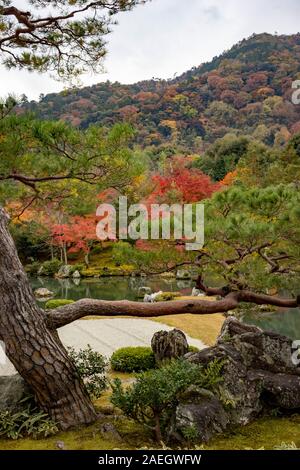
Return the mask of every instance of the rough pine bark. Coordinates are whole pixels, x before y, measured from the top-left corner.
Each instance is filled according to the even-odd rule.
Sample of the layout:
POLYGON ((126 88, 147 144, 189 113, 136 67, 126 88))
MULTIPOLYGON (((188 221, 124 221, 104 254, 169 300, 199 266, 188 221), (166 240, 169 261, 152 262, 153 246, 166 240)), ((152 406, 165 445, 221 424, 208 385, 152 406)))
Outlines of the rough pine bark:
POLYGON ((34 393, 39 404, 63 430, 75 425, 92 423, 97 417, 96 413, 83 384, 77 375, 73 364, 70 360, 65 349, 57 338, 56 330, 52 330, 47 326, 45 312, 37 305, 25 272, 20 261, 13 241, 7 227, 8 218, 4 210, 0 208, 0 338, 4 341, 7 356, 31 388, 34 393))

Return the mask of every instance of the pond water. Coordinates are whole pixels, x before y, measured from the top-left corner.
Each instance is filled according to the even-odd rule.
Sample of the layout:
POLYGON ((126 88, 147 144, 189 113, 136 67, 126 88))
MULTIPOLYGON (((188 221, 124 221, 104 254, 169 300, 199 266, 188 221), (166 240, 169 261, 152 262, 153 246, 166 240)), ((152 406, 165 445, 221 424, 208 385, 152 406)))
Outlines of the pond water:
POLYGON ((247 314, 243 316, 242 320, 246 323, 255 325, 263 329, 275 332, 284 335, 293 339, 294 340, 300 340, 300 308, 296 309, 283 309, 273 312, 262 312, 247 314))
POLYGON ((108 277, 77 280, 69 279, 58 279, 41 277, 37 278, 31 278, 31 284, 34 289, 41 287, 45 287, 55 293, 54 298, 78 300, 84 298, 91 298, 107 300, 137 300, 138 291, 139 287, 146 286, 151 288, 153 292, 163 291, 170 292, 180 292, 189 296, 193 287, 193 281, 180 281, 173 278, 151 277, 146 278, 140 277, 108 277))
MULTIPOLYGON (((41 277, 39 278, 31 278, 31 284, 34 289, 41 287, 45 287, 55 293, 54 298, 78 300, 84 298, 91 298, 107 300, 137 300, 138 289, 142 286, 147 286, 151 288, 153 292, 162 291, 174 292, 179 291, 185 295, 190 295, 194 284, 193 281, 179 281, 173 278, 151 277, 146 278, 136 277, 110 277, 95 279, 86 279, 78 280, 66 279, 62 280, 50 278, 41 277)), ((268 312, 248 313, 243 316, 243 322, 256 325, 264 329, 276 332, 287 336, 293 339, 300 339, 300 309, 282 309, 275 312, 268 312)))

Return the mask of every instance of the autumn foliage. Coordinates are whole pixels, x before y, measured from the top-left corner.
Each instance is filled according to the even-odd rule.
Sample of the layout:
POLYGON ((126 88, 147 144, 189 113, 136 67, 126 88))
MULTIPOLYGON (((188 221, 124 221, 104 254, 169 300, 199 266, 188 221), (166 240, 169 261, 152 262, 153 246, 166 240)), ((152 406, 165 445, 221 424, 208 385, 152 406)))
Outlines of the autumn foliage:
POLYGON ((190 157, 177 157, 170 160, 167 164, 163 174, 155 174, 152 178, 154 185, 154 189, 147 201, 149 203, 194 203, 210 197, 214 192, 220 189, 220 185, 213 182, 210 177, 204 174, 201 170, 190 167, 191 161, 190 157))
POLYGON ((58 247, 65 247, 69 253, 77 253, 81 251, 88 256, 95 241, 99 241, 96 236, 96 230, 97 218, 92 215, 83 216, 78 216, 72 217, 69 223, 59 224, 52 225, 52 236, 53 244, 58 247))

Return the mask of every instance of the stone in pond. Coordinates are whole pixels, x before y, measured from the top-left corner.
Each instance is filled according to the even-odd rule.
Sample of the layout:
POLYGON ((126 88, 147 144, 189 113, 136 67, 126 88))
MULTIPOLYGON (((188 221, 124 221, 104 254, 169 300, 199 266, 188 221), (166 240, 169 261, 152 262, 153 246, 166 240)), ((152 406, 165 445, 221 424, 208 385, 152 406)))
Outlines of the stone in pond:
POLYGON ((35 290, 34 293, 37 298, 48 298, 54 296, 54 293, 46 288, 39 288, 35 290))
POLYGON ((61 266, 56 276, 56 277, 61 278, 69 278, 71 274, 72 265, 64 265, 62 266, 61 266))
POLYGON ((191 279, 191 273, 189 271, 185 270, 178 270, 176 274, 176 278, 179 280, 187 280, 191 279))
POLYGON ((138 298, 145 298, 143 297, 147 294, 148 295, 152 294, 152 289, 150 287, 142 286, 143 287, 139 287, 138 292, 138 298))

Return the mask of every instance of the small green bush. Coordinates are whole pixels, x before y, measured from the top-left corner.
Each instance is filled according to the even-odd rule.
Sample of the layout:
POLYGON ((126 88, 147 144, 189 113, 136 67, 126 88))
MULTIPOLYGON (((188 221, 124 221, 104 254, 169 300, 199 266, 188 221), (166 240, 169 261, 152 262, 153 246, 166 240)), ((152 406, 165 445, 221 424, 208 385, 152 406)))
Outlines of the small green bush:
POLYGON ((66 305, 73 303, 75 302, 73 300, 63 299, 53 299, 46 302, 45 307, 47 309, 53 309, 66 305))
POLYGON ((91 253, 93 255, 97 254, 101 254, 103 252, 103 248, 101 244, 97 244, 99 245, 96 245, 92 248, 91 253))
POLYGON ((188 347, 189 352, 194 353, 195 353, 199 352, 199 348, 198 348, 195 346, 189 345, 189 349, 188 347))
POLYGON ((163 293, 156 296, 155 298, 155 302, 160 302, 171 301, 178 297, 182 296, 183 295, 179 292, 163 292, 163 293))
POLYGON ((0 436, 10 439, 18 440, 19 438, 30 437, 36 438, 41 437, 46 437, 58 433, 58 428, 55 422, 51 420, 47 414, 40 410, 30 403, 27 407, 20 411, 15 413, 8 411, 0 411, 0 436))
POLYGON ((94 267, 92 268, 84 269, 81 271, 81 275, 84 277, 91 277, 100 276, 102 270, 100 268, 96 268, 94 267))
POLYGON ((221 371, 225 361, 216 361, 212 362, 206 367, 190 363, 182 359, 178 360, 173 360, 163 367, 142 373, 137 375, 137 379, 135 383, 129 387, 123 387, 120 379, 115 379, 112 385, 113 392, 111 398, 112 403, 121 409, 125 415, 155 431, 157 441, 162 441, 165 431, 173 420, 180 397, 192 384, 207 389, 214 389, 222 380, 221 371))
POLYGON ((71 276, 75 271, 78 271, 81 275, 81 272, 85 269, 85 265, 83 264, 75 264, 73 265, 72 266, 70 272, 71 276))
POLYGON ((42 265, 38 262, 36 261, 30 264, 26 265, 26 272, 31 275, 37 275, 38 272, 41 266, 42 265))
POLYGON ((68 347, 68 353, 75 366, 79 376, 81 377, 91 398, 95 399, 99 398, 107 387, 108 383, 106 375, 107 363, 106 359, 99 353, 93 350, 89 344, 88 347, 80 350, 77 353, 74 348, 68 347))
POLYGON ((110 361, 112 369, 116 371, 125 372, 139 372, 149 370, 155 368, 155 358, 151 348, 149 347, 127 347, 116 350, 111 357, 110 361))
POLYGON ((199 433, 195 425, 191 425, 189 426, 184 428, 182 431, 183 436, 188 443, 192 444, 196 442, 199 438, 199 433))
POLYGON ((58 259, 54 259, 52 260, 46 261, 42 264, 43 268, 43 270, 42 274, 46 276, 54 276, 59 270, 63 263, 59 260, 58 259))

